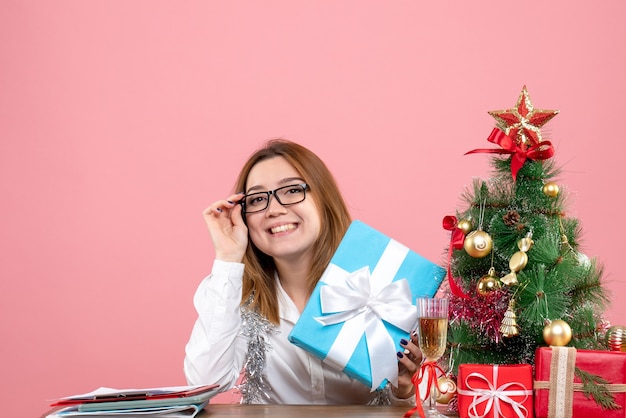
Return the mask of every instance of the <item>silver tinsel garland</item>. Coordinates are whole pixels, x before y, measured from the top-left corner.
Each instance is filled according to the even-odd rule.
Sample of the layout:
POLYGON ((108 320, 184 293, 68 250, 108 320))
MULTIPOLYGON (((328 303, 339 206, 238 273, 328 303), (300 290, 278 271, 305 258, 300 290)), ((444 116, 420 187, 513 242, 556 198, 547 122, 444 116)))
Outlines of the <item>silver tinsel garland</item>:
POLYGON ((265 381, 264 372, 266 364, 266 352, 272 348, 266 341, 266 336, 272 333, 278 332, 277 328, 254 309, 250 308, 251 299, 241 308, 242 326, 242 334, 247 338, 247 357, 244 367, 244 377, 242 383, 237 387, 240 391, 242 395, 241 403, 246 404, 255 404, 262 403, 262 400, 268 401, 271 399, 270 392, 271 390, 265 381))
POLYGON ((388 406, 392 404, 390 396, 391 389, 389 383, 382 389, 377 389, 374 393, 374 398, 368 402, 368 405, 383 405, 388 406))
MULTIPOLYGON (((264 374, 266 363, 266 353, 273 347, 266 341, 266 336, 272 333, 278 333, 277 327, 272 324, 255 309, 250 307, 252 296, 245 305, 241 307, 242 326, 241 331, 242 335, 247 338, 247 356, 243 370, 244 377, 242 383, 236 387, 242 394, 241 404, 248 404, 272 403, 270 394, 271 390, 265 380, 264 374)), ((383 389, 378 389, 373 393, 373 397, 368 403, 368 405, 391 405, 390 392, 390 388, 387 384, 383 389)))

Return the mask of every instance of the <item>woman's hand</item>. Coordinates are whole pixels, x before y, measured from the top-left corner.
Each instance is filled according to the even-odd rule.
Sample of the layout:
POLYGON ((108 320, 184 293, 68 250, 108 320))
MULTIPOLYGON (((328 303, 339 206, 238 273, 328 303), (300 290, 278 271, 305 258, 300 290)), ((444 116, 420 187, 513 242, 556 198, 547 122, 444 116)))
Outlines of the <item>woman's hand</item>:
POLYGON ((399 366, 398 377, 398 388, 392 386, 392 391, 394 396, 399 399, 405 399, 410 397, 415 394, 415 389, 411 380, 413 375, 417 372, 420 366, 422 358, 421 352, 418 345, 410 339, 410 340, 401 339, 400 343, 401 347, 405 348, 404 352, 398 352, 398 362, 399 366))
POLYGON ((242 262, 248 243, 248 230, 242 217, 242 208, 239 202, 245 195, 240 193, 229 196, 227 199, 215 202, 204 211, 203 215, 209 231, 216 253, 216 259, 231 262, 242 262))

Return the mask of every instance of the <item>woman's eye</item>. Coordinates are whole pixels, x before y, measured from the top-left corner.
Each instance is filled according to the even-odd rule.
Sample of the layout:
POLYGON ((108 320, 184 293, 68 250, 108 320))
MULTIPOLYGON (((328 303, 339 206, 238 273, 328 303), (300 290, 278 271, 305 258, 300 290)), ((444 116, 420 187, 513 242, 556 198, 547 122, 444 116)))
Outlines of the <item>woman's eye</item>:
POLYGON ((252 206, 262 204, 264 201, 265 203, 266 197, 264 196, 255 196, 257 197, 252 197, 248 199, 247 204, 252 206))

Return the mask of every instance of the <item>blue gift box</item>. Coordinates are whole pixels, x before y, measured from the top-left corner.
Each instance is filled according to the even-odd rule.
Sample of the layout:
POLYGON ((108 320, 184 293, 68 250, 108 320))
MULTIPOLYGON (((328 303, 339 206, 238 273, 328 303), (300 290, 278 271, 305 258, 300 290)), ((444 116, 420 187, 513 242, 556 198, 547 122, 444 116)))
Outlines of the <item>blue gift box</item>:
POLYGON ((289 336, 290 341, 370 387, 374 390, 385 385, 387 380, 396 385, 398 368, 396 352, 403 350, 399 343, 401 338, 407 338, 417 322, 416 297, 433 297, 445 275, 445 270, 389 237, 360 221, 353 221, 289 336))

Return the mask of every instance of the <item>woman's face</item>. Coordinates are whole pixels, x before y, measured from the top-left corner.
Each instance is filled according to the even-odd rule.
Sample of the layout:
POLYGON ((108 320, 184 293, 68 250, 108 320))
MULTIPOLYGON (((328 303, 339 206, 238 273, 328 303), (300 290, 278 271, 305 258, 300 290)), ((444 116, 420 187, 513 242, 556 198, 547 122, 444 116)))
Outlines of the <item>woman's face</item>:
MULTIPOLYGON (((301 257, 310 257, 313 245, 319 235, 321 228, 320 216, 317 203, 307 191, 305 200, 301 202, 287 206, 282 206, 276 199, 274 195, 270 196, 269 205, 264 211, 245 214, 250 237, 259 250, 275 259, 282 259, 286 261, 301 261, 301 257)), ((305 181, 292 165, 282 157, 275 157, 258 162, 251 170, 248 176, 246 194, 269 191, 285 186, 305 183, 305 181)))

